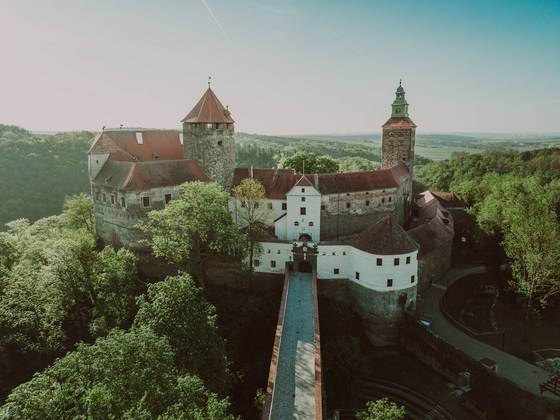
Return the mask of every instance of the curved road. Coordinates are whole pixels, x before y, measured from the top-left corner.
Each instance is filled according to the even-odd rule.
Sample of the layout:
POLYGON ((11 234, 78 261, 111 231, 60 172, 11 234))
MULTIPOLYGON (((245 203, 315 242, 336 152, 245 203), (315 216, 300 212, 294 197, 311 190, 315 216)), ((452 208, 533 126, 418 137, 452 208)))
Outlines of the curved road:
MULTIPOLYGON (((505 378, 515 383, 520 387, 536 395, 540 395, 540 389, 539 385, 547 380, 549 375, 545 370, 541 368, 475 339, 454 326, 441 312, 439 302, 443 296, 448 285, 461 278, 471 274, 486 272, 485 267, 473 267, 461 269, 451 269, 441 281, 433 284, 429 289, 422 293, 419 302, 420 314, 432 316, 431 330, 455 347, 463 351, 476 360, 487 358, 495 360, 498 368, 497 375, 505 378)), ((548 392, 542 395, 552 399, 560 399, 558 396, 548 392)))

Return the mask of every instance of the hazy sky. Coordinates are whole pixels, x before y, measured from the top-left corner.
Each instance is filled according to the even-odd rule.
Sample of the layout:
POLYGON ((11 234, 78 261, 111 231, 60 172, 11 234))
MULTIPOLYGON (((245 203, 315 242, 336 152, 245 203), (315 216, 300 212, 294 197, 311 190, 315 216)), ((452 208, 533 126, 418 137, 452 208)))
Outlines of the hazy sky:
POLYGON ((445 131, 539 132, 560 130, 560 0, 504 1, 409 1, 177 0, 143 1, 139 0, 53 1, 0 0, 0 122, 37 130, 99 129, 103 126, 179 127, 179 122, 205 91, 208 74, 213 77, 213 88, 224 104, 229 106, 239 131, 262 133, 342 133, 377 132, 388 117, 398 80, 402 77, 410 107, 410 115, 422 132, 445 131))

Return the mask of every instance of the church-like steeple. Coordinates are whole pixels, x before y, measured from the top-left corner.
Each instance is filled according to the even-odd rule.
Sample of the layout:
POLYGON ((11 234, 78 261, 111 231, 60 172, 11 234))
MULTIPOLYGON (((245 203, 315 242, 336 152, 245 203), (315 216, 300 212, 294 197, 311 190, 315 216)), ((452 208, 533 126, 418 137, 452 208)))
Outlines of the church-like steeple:
POLYGON ((396 97, 392 105, 392 117, 408 117, 408 103, 406 102, 404 89, 402 86, 402 78, 399 82, 399 85, 396 91, 396 97))

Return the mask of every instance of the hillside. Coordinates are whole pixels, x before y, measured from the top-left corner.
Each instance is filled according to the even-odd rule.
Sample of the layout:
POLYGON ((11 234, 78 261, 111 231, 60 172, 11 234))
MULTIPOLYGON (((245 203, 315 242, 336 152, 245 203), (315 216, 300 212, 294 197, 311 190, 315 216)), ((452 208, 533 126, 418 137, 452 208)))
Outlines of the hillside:
MULTIPOLYGON (((2 202, 0 209, 0 231, 6 222, 19 218, 26 218, 33 220, 59 213, 65 196, 90 191, 87 173, 87 151, 94 133, 85 131, 50 134, 32 133, 22 128, 0 124, 0 179, 8 181, 0 183, 0 195, 2 202)), ((300 150, 308 151, 333 158, 339 162, 341 170, 365 170, 377 167, 381 159, 380 134, 282 136, 236 133, 238 167, 273 167, 283 156, 288 156, 300 150)), ((416 165, 423 166, 432 160, 449 159, 454 152, 476 153, 506 149, 523 151, 560 145, 560 137, 548 136, 472 136, 449 134, 418 134, 416 148, 416 165)))

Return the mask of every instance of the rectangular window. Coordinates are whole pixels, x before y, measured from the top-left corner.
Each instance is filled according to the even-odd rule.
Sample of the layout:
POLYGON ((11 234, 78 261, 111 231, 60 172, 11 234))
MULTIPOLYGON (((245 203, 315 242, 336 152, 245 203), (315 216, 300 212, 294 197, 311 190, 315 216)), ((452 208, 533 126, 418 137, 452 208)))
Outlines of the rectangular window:
POLYGON ((277 254, 281 254, 281 250, 279 250, 281 249, 277 250, 277 254))
POLYGON ((148 208, 146 207, 150 207, 150 198, 146 196, 142 197, 142 199, 143 207, 148 208))
POLYGON ((321 210, 325 210, 326 208, 326 206, 325 205, 321 205, 321 210))
POLYGON ((377 258, 376 262, 377 266, 382 266, 382 258, 377 258))
POLYGON ((301 192, 304 193, 305 193, 305 188, 301 188, 301 192))
POLYGON ((393 279, 387 279, 387 287, 392 287, 393 285, 393 279))
POLYGON ((392 197, 390 195, 388 198, 389 203, 390 202, 392 201, 392 197))
POLYGON ((95 200, 98 201, 99 201, 100 197, 100 196, 99 192, 96 192, 95 195, 95 200))
POLYGON ((334 274, 337 275, 339 274, 339 268, 334 268, 334 274))
POLYGON ((304 202, 306 201, 306 197, 301 197, 301 201, 304 202))
POLYGON ((408 256, 406 258, 406 264, 410 264, 411 258, 412 257, 408 256))
POLYGON ((313 221, 309 221, 308 225, 312 227, 313 225, 314 227, 314 222, 313 221))
POLYGON ((300 210, 300 215, 306 215, 306 207, 301 207, 300 210))
POLYGON ((123 197, 121 197, 121 207, 125 208, 126 206, 125 198, 123 197))
POLYGON ((267 253, 270 254, 271 252, 270 248, 269 250, 268 248, 267 253))
POLYGON ((345 250, 344 252, 343 250, 342 255, 346 256, 347 255, 345 250))
POLYGON ((103 202, 106 202, 107 201, 106 196, 106 194, 104 193, 102 194, 103 202))
POLYGON ((268 203, 267 206, 270 211, 273 207, 273 204, 272 203, 268 203))
POLYGON ((370 201, 368 200, 366 200, 365 203, 366 206, 369 206, 370 205, 370 201))
POLYGON ((346 208, 349 209, 351 205, 351 203, 347 202, 346 204, 346 208))
POLYGON ((275 260, 271 260, 270 264, 271 266, 271 268, 275 268, 276 266, 276 262, 275 260))
POLYGON ((359 280, 360 278, 360 274, 359 272, 355 272, 355 276, 356 280, 359 280))
POLYGON ((398 258, 394 258, 394 265, 397 266, 400 264, 400 259, 398 258))
POLYGON ((282 203, 282 210, 287 210, 287 203, 282 203))
POLYGON ((382 199, 382 203, 385 203, 385 198, 383 197, 382 199))
POLYGON ((170 194, 165 194, 165 204, 167 204, 171 201, 172 195, 170 194))
POLYGON ((294 226, 299 226, 299 222, 297 221, 295 221, 294 224, 294 226))
POLYGON ((411 283, 414 283, 415 281, 415 275, 412 275, 411 278, 411 283))
POLYGON ((253 263, 255 267, 259 267, 260 265, 260 261, 258 259, 254 259, 253 262, 253 263))
POLYGON ((113 194, 111 194, 111 204, 113 204, 114 206, 115 202, 115 195, 113 194))

